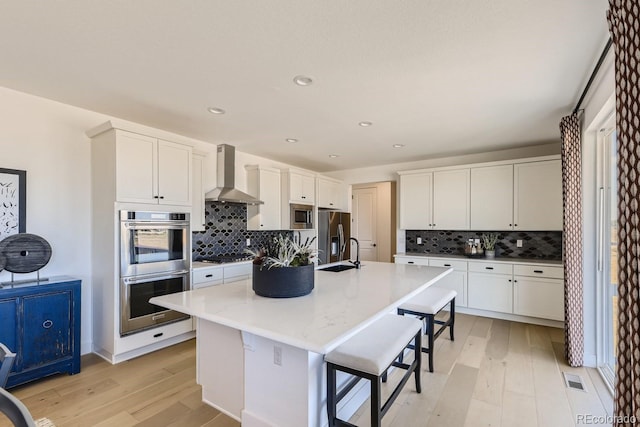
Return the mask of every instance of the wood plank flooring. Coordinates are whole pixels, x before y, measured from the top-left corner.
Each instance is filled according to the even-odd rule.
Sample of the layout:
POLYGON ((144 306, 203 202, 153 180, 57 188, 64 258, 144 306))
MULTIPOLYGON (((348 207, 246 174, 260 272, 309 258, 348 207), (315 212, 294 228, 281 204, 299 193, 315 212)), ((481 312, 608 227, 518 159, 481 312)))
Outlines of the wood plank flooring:
MULTIPOLYGON (((383 425, 393 427, 474 427, 478 426, 509 427, 514 425, 540 427, 581 425, 576 418, 579 414, 605 416, 612 413, 612 398, 596 371, 588 368, 569 368, 563 360, 563 332, 558 329, 466 315, 456 314, 455 342, 449 341, 447 332, 435 341, 435 373, 429 373, 427 363, 423 363, 423 393, 415 394, 413 381, 409 381, 393 406, 383 419, 383 425), (565 388, 562 371, 582 376, 587 392, 565 388)), ((201 402, 201 388, 195 383, 195 341, 191 340, 117 365, 111 365, 95 355, 83 355, 81 373, 75 376, 59 375, 10 390, 25 403, 35 418, 48 417, 59 427, 118 426, 238 427, 239 423, 201 402)), ((349 421, 362 426, 369 426, 369 407, 367 401, 349 421)), ((386 386, 387 392, 392 389, 400 373, 395 371, 386 386)), ((0 415, 0 427, 12 425, 0 415)))

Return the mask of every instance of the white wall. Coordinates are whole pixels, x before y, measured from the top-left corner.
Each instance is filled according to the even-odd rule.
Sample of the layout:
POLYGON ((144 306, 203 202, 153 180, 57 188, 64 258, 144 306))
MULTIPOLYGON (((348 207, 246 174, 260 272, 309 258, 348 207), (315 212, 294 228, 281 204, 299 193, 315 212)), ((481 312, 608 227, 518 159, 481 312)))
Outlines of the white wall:
MULTIPOLYGON (((90 279, 91 275, 90 228, 90 147, 88 138, 84 134, 85 130, 105 120, 106 116, 6 89, 0 87, 0 148, 1 156, 0 167, 27 171, 27 208, 26 231, 44 237, 52 247, 51 261, 40 271, 41 276, 69 275, 82 279, 82 343, 83 353, 89 352, 91 339, 90 314, 90 279)), ((34 273, 16 275, 16 280, 35 277, 34 273)), ((0 281, 10 280, 10 274, 4 270, 0 275, 0 281)))

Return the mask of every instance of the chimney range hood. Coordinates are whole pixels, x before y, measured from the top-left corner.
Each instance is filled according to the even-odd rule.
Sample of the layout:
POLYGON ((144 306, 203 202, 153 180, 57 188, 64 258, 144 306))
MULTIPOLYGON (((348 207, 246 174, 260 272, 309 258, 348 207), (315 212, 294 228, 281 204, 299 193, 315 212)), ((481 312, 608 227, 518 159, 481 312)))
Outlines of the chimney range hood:
POLYGON ((217 146, 217 183, 218 187, 206 193, 205 198, 206 201, 214 201, 236 203, 244 203, 250 205, 256 205, 265 203, 256 198, 241 191, 235 188, 235 147, 227 144, 221 144, 217 146))

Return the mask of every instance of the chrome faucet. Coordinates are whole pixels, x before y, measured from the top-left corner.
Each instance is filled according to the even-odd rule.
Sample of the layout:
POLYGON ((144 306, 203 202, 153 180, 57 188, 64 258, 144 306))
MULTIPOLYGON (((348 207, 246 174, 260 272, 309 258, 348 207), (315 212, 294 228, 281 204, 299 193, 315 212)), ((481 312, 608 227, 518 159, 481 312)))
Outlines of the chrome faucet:
POLYGON ((356 245, 356 261, 351 261, 349 262, 353 263, 356 268, 356 269, 360 269, 361 264, 360 261, 360 246, 359 242, 356 238, 352 237, 349 239, 355 241, 356 245))

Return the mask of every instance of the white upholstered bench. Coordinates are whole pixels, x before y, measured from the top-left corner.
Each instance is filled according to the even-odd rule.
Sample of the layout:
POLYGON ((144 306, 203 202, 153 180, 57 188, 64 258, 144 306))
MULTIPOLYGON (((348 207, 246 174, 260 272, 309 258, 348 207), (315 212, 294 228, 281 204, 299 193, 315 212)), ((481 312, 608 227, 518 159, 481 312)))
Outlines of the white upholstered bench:
POLYGON ((421 371, 421 346, 422 322, 414 318, 391 315, 386 315, 365 328, 329 353, 324 356, 327 364, 327 407, 329 426, 350 426, 351 424, 337 418, 337 403, 363 378, 370 381, 371 389, 371 426, 381 426, 381 420, 397 397, 411 375, 415 374, 416 392, 421 393, 420 375, 421 371), (387 370, 391 365, 406 370, 402 378, 385 403, 381 405, 381 382, 385 379, 387 370), (415 358, 411 364, 406 364, 396 359, 413 340, 412 346, 415 350, 415 358), (338 393, 336 389, 336 371, 345 372, 355 376, 338 393))
POLYGON ((427 338, 425 345, 422 348, 422 352, 428 353, 429 363, 429 371, 433 373, 433 347, 435 339, 440 336, 446 327, 449 327, 450 337, 452 342, 454 338, 455 308, 455 300, 457 293, 453 290, 448 289, 435 286, 431 286, 413 298, 400 306, 397 311, 400 316, 407 314, 417 316, 425 321, 425 334, 427 338), (448 318, 445 320, 436 320, 434 316, 445 308, 448 304, 450 305, 448 318), (434 331, 435 325, 440 325, 438 330, 434 331))

